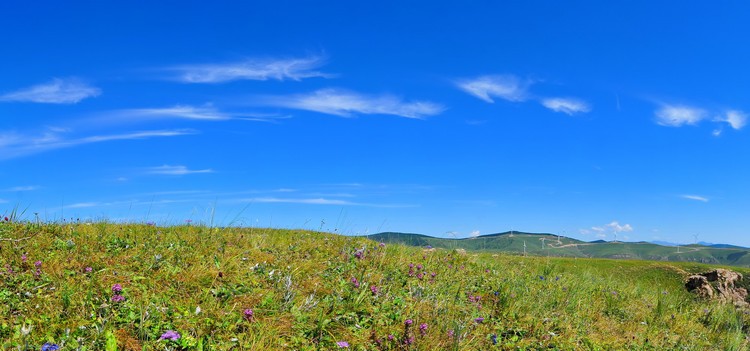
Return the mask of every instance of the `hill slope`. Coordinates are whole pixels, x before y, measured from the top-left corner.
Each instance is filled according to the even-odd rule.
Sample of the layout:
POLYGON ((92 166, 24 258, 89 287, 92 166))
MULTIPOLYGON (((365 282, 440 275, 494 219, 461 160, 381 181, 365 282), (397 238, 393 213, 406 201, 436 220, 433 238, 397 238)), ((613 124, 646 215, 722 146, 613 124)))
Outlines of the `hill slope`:
MULTIPOLYGON (((674 350, 747 350, 750 316, 728 304, 700 300, 684 289, 684 278, 691 272, 708 271, 707 265, 683 263, 535 257, 480 252, 471 256, 454 250, 430 250, 391 244, 381 245, 368 239, 307 231, 252 228, 211 228, 199 226, 157 227, 147 225, 0 223, 0 350, 55 349, 53 344, 64 350, 255 350, 514 350, 674 350)), ((486 238, 490 243, 502 239, 511 249, 538 236, 519 234, 507 239, 502 235, 486 238)), ((561 238, 571 251, 578 243, 561 238)), ((415 240, 434 240, 417 236, 415 240)))
POLYGON ((684 261, 750 267, 750 249, 735 246, 715 245, 710 246, 696 245, 690 245, 678 247, 665 246, 644 242, 610 242, 602 241, 586 242, 566 237, 547 234, 516 232, 508 232, 486 235, 470 238, 453 239, 449 238, 437 238, 419 234, 387 232, 366 236, 372 240, 389 243, 398 243, 406 245, 423 247, 428 246, 451 249, 459 248, 476 251, 490 251, 541 256, 574 257, 652 260, 661 261, 684 261))

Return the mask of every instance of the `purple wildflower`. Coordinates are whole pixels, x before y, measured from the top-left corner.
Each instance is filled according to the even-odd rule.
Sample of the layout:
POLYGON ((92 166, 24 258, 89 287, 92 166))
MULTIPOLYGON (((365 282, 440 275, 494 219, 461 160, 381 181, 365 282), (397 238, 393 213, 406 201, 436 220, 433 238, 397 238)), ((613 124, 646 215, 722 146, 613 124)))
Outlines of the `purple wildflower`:
POLYGON ((41 268, 42 262, 40 261, 36 261, 34 264, 35 267, 37 268, 41 268))
POLYGON ((364 255, 364 251, 362 250, 356 250, 354 254, 354 255, 356 258, 361 260, 362 259, 364 255))
POLYGON ((355 288, 359 288, 360 286, 360 284, 358 280, 354 277, 352 277, 351 280, 351 282, 355 288))
POLYGON ((349 343, 345 341, 339 341, 335 343, 340 348, 347 348, 349 347, 349 343))
POLYGON ((387 338, 389 341, 393 341, 395 338, 396 337, 392 334, 389 334, 387 337, 387 338))
POLYGON ((476 303, 480 302, 481 298, 481 296, 477 295, 475 296, 470 293, 469 292, 468 300, 472 303, 476 303))
POLYGON ((377 286, 373 285, 370 288, 371 291, 373 295, 377 295, 379 292, 379 288, 377 286))
POLYGON ((248 308, 243 311, 243 318, 248 321, 252 321, 254 316, 254 314, 253 310, 248 308))
POLYGON ((86 268, 85 266, 84 272, 87 273, 91 273, 93 271, 92 267, 87 266, 86 268))
POLYGON ((420 324, 419 328, 421 335, 426 335, 428 327, 428 325, 427 323, 424 323, 420 324))
POLYGON ((43 344, 41 348, 41 351, 55 351, 60 349, 60 348, 57 344, 49 343, 50 342, 43 344))
POLYGON ((383 248, 387 245, 383 242, 380 242, 379 245, 379 247, 383 248))
POLYGON ((21 257, 22 262, 25 263, 27 262, 28 258, 26 253, 23 253, 21 257))
POLYGON ((404 323, 407 327, 412 325, 413 324, 413 320, 411 319, 406 319, 404 323))
POLYGON ((114 284, 111 289, 114 294, 120 294, 122 292, 122 288, 121 284, 117 283, 118 284, 114 284))
POLYGON ((159 340, 170 340, 175 341, 179 339, 180 338, 180 334, 174 331, 170 330, 168 330, 160 336, 159 340))
POLYGON ((423 270, 423 268, 424 268, 422 264, 419 264, 416 266, 418 270, 423 270))
POLYGON ((424 273, 423 272, 419 272, 416 276, 418 279, 422 280, 424 276, 424 273))
POLYGON ((481 323, 485 320, 484 319, 483 317, 477 317, 479 318, 475 318, 474 321, 477 323, 481 323))
POLYGON ((111 301, 114 303, 118 303, 123 302, 125 301, 125 297, 121 295, 117 294, 119 295, 116 295, 112 296, 111 301))

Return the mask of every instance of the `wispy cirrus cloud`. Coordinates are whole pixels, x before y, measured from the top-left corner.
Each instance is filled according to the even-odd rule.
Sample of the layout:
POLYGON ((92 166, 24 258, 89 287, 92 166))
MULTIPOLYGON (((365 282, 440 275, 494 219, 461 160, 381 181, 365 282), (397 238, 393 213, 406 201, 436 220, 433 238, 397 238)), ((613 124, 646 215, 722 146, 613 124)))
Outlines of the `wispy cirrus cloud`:
POLYGON ((591 111, 591 108, 589 104, 582 100, 574 98, 546 98, 541 100, 541 104, 545 107, 553 111, 558 112, 564 113, 569 115, 573 115, 579 113, 586 113, 591 111))
POLYGON ((96 202, 78 202, 80 203, 76 203, 65 206, 66 207, 72 209, 79 208, 83 208, 98 207, 103 205, 102 203, 96 202))
POLYGON ((175 106, 163 108, 155 108, 133 109, 118 111, 123 114, 131 116, 161 118, 175 118, 199 120, 227 120, 231 118, 230 116, 212 106, 197 107, 188 105, 175 105, 175 106))
POLYGON ((683 195, 680 195, 681 198, 691 200, 703 202, 709 202, 710 199, 706 197, 697 195, 692 195, 687 194, 683 195))
POLYGON ((32 191, 40 189, 40 186, 34 185, 30 186, 18 186, 7 188, 0 190, 0 191, 7 192, 17 192, 32 191))
POLYGON ((20 157, 47 151, 89 144, 111 141, 144 139, 160 137, 170 137, 196 134, 198 132, 188 129, 156 130, 148 130, 117 134, 96 135, 80 137, 68 137, 70 131, 58 129, 50 129, 38 134, 21 134, 13 132, 8 132, 0 134, 0 160, 9 159, 20 157))
POLYGON ((156 167, 152 167, 147 170, 147 174, 166 175, 182 175, 195 174, 210 173, 214 173, 215 171, 211 169, 192 170, 187 167, 183 165, 164 165, 156 167))
POLYGON ((212 105, 208 104, 203 106, 181 105, 159 108, 151 108, 129 109, 114 111, 104 114, 104 118, 132 121, 137 120, 170 119, 181 119, 211 121, 240 120, 266 122, 272 122, 280 119, 289 118, 289 116, 274 114, 248 113, 239 112, 235 113, 230 113, 220 110, 212 105))
POLYGON ((226 63, 183 65, 167 69, 177 73, 175 79, 185 83, 221 83, 240 80, 257 80, 261 81, 270 80, 293 80, 298 81, 306 78, 321 77, 329 77, 333 76, 316 70, 325 64, 324 58, 316 56, 286 59, 249 59, 237 62, 226 63))
POLYGON ((323 89, 307 94, 284 96, 272 96, 263 98, 259 103, 271 106, 311 111, 344 117, 349 117, 359 114, 374 114, 393 115, 402 117, 419 119, 430 116, 439 114, 445 110, 442 105, 427 101, 414 101, 406 102, 397 97, 389 95, 366 95, 353 92, 334 89, 323 89))
POLYGON ((470 79, 460 80, 456 82, 457 87, 469 94, 489 103, 494 103, 494 98, 499 98, 513 102, 520 102, 528 99, 528 88, 532 82, 523 80, 513 75, 487 75, 470 79))
POLYGON ((349 201, 337 199, 317 198, 286 198, 264 197, 250 199, 254 202, 263 203, 291 203, 302 204, 325 205, 353 205, 356 203, 349 201))
POLYGON ((705 119, 708 115, 707 111, 700 108, 682 105, 670 105, 664 104, 655 113, 656 119, 656 123, 663 126, 674 127, 680 127, 684 125, 695 125, 705 119))
POLYGON ((52 81, 1 95, 0 96, 0 101, 45 103, 56 104, 75 104, 87 98, 99 96, 102 92, 99 88, 91 86, 77 79, 63 79, 55 78, 52 81))
POLYGON ((268 197, 254 197, 256 198, 241 199, 240 202, 265 203, 277 203, 296 204, 319 205, 359 206, 366 207, 393 208, 418 207, 414 205, 402 204, 379 204, 355 202, 346 200, 317 197, 303 198, 290 198, 268 197))

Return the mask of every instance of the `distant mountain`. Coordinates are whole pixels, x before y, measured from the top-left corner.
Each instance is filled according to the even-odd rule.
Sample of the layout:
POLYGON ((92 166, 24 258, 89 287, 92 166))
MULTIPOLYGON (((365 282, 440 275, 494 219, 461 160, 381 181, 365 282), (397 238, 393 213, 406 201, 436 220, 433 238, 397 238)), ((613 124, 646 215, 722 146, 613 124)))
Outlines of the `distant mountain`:
POLYGON ((721 244, 673 246, 646 242, 610 242, 602 240, 587 242, 567 237, 544 233, 531 233, 512 231, 467 238, 439 238, 421 234, 390 232, 379 233, 367 236, 371 240, 389 243, 397 243, 412 246, 479 251, 491 251, 542 256, 577 257, 654 260, 661 261, 685 261, 750 267, 750 249, 737 246, 721 244))
POLYGON ((747 249, 747 247, 740 246, 728 244, 718 244, 701 241, 697 244, 700 245, 709 247, 720 248, 732 248, 747 249))

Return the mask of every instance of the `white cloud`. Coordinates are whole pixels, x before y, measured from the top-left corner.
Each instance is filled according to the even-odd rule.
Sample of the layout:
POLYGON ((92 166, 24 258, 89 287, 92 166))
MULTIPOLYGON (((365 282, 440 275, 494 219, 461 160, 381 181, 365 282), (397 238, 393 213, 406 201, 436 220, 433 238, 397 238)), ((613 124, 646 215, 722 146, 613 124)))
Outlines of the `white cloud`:
POLYGON ((182 119, 208 121, 219 121, 236 120, 266 122, 272 122, 291 117, 287 115, 264 113, 254 113, 238 112, 230 113, 222 111, 210 104, 207 104, 203 106, 177 105, 169 107, 153 108, 128 109, 112 111, 103 114, 89 123, 108 122, 130 122, 147 120, 166 119, 182 119))
POLYGON ((355 205, 357 204, 349 201, 336 199, 316 198, 282 198, 264 197, 262 198, 254 198, 250 201, 261 203, 291 203, 304 204, 327 205, 355 205))
POLYGON ((40 187, 35 185, 33 186, 17 186, 4 189, 1 191, 10 192, 17 192, 28 191, 32 191, 36 190, 40 188, 40 187))
POLYGON ((729 110, 722 116, 716 118, 715 121, 720 122, 725 122, 730 125, 733 129, 738 130, 743 128, 747 123, 747 114, 741 111, 737 110, 729 110))
POLYGON ((601 234, 605 232, 607 230, 603 227, 593 226, 595 227, 591 227, 591 230, 596 233, 599 234, 601 234))
POLYGON ((519 102, 527 99, 527 89, 530 83, 523 81, 517 77, 512 75, 488 75, 472 79, 459 81, 457 82, 457 86, 462 90, 480 99, 489 103, 494 103, 493 97, 503 99, 514 102, 519 102))
POLYGON ((213 169, 193 170, 189 170, 186 166, 180 165, 173 166, 169 165, 161 165, 163 166, 154 167, 150 168, 147 173, 151 174, 166 175, 184 175, 191 174, 210 173, 214 173, 213 169))
POLYGON ((396 97, 387 95, 371 96, 333 89, 322 89, 309 94, 287 96, 269 97, 262 100, 262 104, 287 108, 305 110, 345 117, 349 117, 356 114, 378 114, 393 115, 410 118, 421 118, 438 114, 445 110, 443 106, 432 102, 422 101, 405 102, 396 97))
POLYGON ((65 206, 68 208, 72 208, 70 209, 77 208, 88 208, 92 207, 101 206, 101 204, 97 202, 82 202, 80 203, 76 203, 69 205, 65 206))
POLYGON ((316 77, 328 77, 332 76, 315 70, 324 64, 324 59, 320 57, 307 57, 305 58, 281 59, 268 59, 264 60, 252 59, 239 62, 220 64, 204 64, 179 66, 169 69, 178 72, 177 80, 187 83, 220 83, 238 80, 259 80, 263 81, 272 79, 281 81, 289 79, 298 81, 302 79, 316 77))
POLYGON ((260 197, 251 198, 238 199, 239 202, 264 203, 277 203, 319 205, 357 206, 367 207, 388 208, 397 208, 418 207, 414 205, 404 204, 379 204, 355 202, 346 200, 325 198, 321 197, 299 198, 260 197))
POLYGON ((629 224, 620 225, 617 220, 612 222, 606 225, 609 229, 616 233, 621 232, 629 232, 633 231, 633 227, 629 224))
POLYGON ((704 202, 709 202, 709 199, 705 197, 697 195, 681 195, 680 197, 684 199, 686 199, 704 202))
POLYGON ((68 142, 74 145, 117 140, 129 140, 142 139, 154 137, 163 137, 187 135, 196 134, 193 131, 185 129, 180 129, 176 130, 158 130, 144 131, 121 134, 112 135, 92 136, 70 141, 68 142))
POLYGON ((76 79, 69 79, 65 80, 56 78, 50 82, 43 84, 37 85, 0 96, 0 101, 34 102, 39 103, 66 104, 75 104, 86 98, 95 97, 101 94, 101 89, 89 85, 76 79))
POLYGON ((656 118, 656 123, 663 126, 676 127, 680 127, 684 125, 694 125, 706 118, 707 114, 705 110, 698 108, 686 106, 664 105, 655 112, 656 118))
POLYGON ((43 132, 39 135, 26 135, 11 132, 0 134, 0 160, 15 158, 52 150, 108 141, 144 139, 158 137, 166 137, 196 134, 196 132, 188 129, 177 129, 173 130, 152 130, 133 132, 120 134, 98 135, 75 138, 66 138, 67 131, 48 130, 43 132))
POLYGON ((572 98, 546 98, 541 101, 541 104, 545 107, 556 112, 559 112, 571 115, 578 113, 586 113, 590 111, 591 107, 585 102, 581 100, 572 98))
POLYGON ((475 230, 471 232, 470 235, 472 238, 476 238, 476 237, 480 236, 480 232, 479 230, 475 230))
POLYGON ((633 231, 633 227, 629 224, 625 224, 621 225, 618 221, 613 221, 608 224, 601 226, 594 226, 589 229, 581 229, 579 233, 586 234, 594 234, 598 238, 606 238, 607 233, 612 233, 629 232, 633 231))
POLYGON ((201 107, 197 107, 186 105, 177 105, 173 107, 161 108, 134 109, 121 111, 122 113, 143 117, 158 117, 179 118, 199 120, 226 120, 231 118, 227 115, 219 111, 215 108, 211 106, 201 107))

